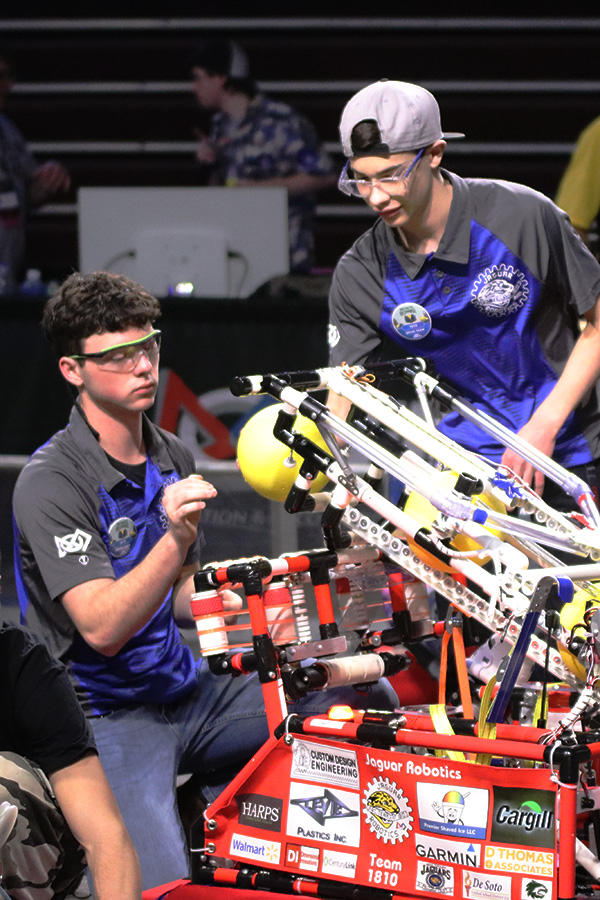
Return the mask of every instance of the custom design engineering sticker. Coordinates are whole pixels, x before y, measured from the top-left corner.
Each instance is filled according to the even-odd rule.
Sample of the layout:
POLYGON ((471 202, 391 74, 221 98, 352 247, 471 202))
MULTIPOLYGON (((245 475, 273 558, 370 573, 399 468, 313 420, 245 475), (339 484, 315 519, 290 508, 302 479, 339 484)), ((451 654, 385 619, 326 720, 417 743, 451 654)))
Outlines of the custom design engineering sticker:
POLYGON ((293 758, 291 772, 291 778, 303 779, 345 787, 358 790, 360 786, 358 766, 356 752, 339 747, 334 747, 295 739, 293 746, 293 758))
POLYGON ((377 838, 390 843, 402 842, 411 832, 413 823, 412 810, 402 791, 395 783, 386 778, 375 778, 368 785, 364 792, 363 803, 363 814, 368 825, 377 838))

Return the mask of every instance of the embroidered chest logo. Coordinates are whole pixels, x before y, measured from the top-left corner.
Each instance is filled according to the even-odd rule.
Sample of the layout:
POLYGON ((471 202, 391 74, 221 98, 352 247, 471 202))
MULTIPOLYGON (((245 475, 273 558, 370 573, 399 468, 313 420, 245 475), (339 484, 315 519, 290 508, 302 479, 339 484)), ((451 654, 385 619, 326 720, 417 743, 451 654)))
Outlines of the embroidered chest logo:
POLYGON ((91 540, 91 535, 78 528, 73 532, 62 537, 54 536, 54 538, 58 551, 59 558, 63 558, 68 554, 79 554, 84 553, 87 549, 91 540))
POLYGON ((504 316, 517 311, 527 302, 529 295, 529 287, 524 273, 510 265, 502 264, 488 267, 475 281, 471 293, 471 302, 482 312, 491 317, 497 317, 504 316))
POLYGON ((331 348, 334 348, 339 343, 340 339, 340 334, 338 328, 333 324, 329 324, 328 329, 328 343, 331 348))

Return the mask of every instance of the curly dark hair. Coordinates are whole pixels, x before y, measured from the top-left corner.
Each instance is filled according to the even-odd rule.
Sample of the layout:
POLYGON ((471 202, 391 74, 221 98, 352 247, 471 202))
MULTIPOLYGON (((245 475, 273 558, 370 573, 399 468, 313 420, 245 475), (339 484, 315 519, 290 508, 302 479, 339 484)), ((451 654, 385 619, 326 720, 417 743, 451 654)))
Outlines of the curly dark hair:
POLYGON ((59 357, 82 353, 82 341, 91 335, 122 331, 132 327, 142 327, 148 323, 153 324, 161 313, 159 301, 140 285, 125 276, 102 272, 83 274, 77 272, 70 275, 45 305, 42 320, 42 326, 47 337, 59 357))

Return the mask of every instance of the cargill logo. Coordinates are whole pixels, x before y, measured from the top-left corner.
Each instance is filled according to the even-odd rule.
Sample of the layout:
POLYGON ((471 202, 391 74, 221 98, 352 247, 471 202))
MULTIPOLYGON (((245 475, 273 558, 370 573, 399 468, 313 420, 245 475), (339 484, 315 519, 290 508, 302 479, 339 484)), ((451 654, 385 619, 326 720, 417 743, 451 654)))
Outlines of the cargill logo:
POLYGON ((503 843, 511 843, 552 848, 555 846, 555 802, 556 796, 553 791, 495 787, 494 792, 494 805, 491 840, 503 843))

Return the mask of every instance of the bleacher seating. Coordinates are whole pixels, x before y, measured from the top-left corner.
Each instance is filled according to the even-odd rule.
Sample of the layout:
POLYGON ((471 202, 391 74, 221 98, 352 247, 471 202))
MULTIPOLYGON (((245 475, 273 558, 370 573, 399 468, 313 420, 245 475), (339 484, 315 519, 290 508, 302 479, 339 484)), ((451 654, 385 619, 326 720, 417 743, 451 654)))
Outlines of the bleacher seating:
MULTIPOLYGON (((467 139, 448 152, 448 166, 462 175, 500 177, 523 182, 553 196, 577 133, 600 112, 597 55, 600 19, 568 18, 450 18, 437 15, 426 18, 359 19, 350 16, 297 18, 289 14, 272 19, 244 18, 94 19, 0 19, 1 43, 14 58, 18 77, 8 110, 40 158, 60 158, 73 174, 72 194, 42 210, 31 220, 28 263, 40 267, 48 277, 59 277, 77 266, 75 188, 84 185, 201 185, 206 175, 194 160, 194 128, 203 123, 189 86, 188 56, 198 38, 208 34, 233 36, 246 47, 254 76, 267 93, 291 103, 308 116, 342 167, 336 126, 345 100, 363 85, 384 76, 415 81, 433 90, 440 102, 445 129, 465 131, 467 139)), ((367 212, 334 190, 320 196, 317 236, 318 264, 329 268, 368 223, 367 212)))

